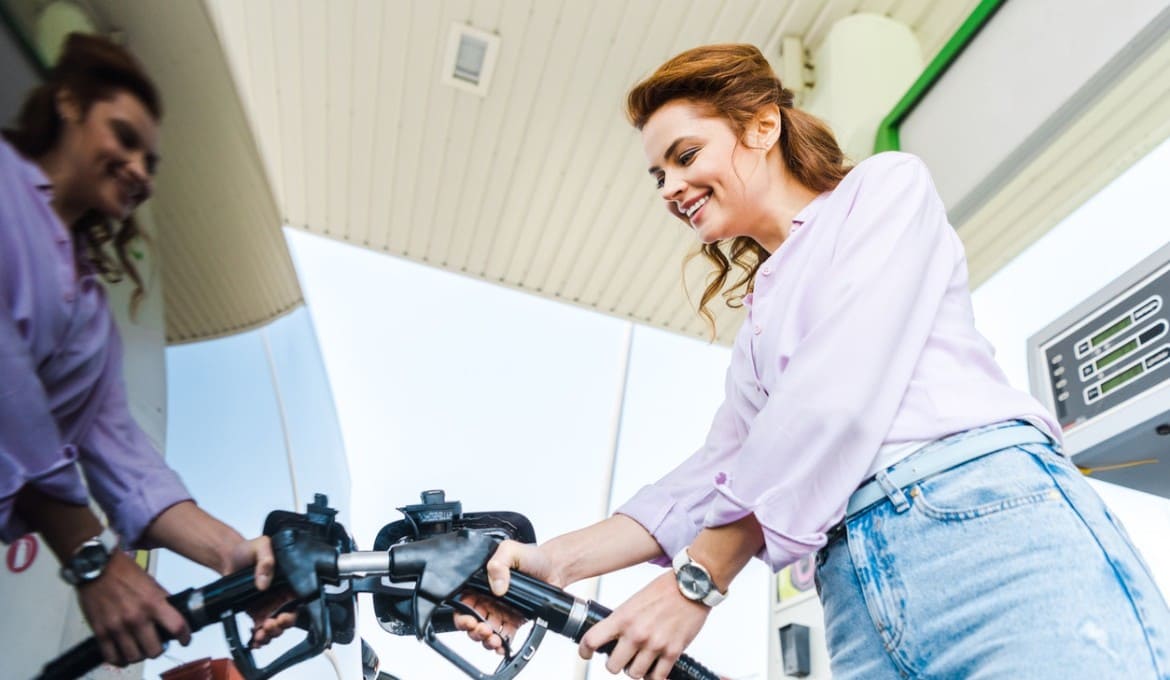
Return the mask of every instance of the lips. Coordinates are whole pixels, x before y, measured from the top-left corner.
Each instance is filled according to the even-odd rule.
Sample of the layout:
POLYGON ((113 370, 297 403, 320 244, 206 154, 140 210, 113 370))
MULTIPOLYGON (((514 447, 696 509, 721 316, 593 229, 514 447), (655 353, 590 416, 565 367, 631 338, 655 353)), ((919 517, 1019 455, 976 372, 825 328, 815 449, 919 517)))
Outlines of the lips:
POLYGON ((701 213, 713 194, 711 192, 707 192, 688 201, 679 206, 678 210, 693 226, 696 224, 701 213))

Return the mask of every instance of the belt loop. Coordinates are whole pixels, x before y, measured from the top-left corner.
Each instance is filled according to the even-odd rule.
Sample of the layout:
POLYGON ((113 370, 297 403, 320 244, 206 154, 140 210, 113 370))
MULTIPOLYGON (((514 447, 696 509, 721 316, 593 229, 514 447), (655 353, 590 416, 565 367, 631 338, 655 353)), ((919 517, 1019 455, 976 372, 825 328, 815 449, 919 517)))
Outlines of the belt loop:
POLYGON ((1052 435, 1044 428, 1029 420, 1022 419, 1015 422, 1024 425, 1029 426, 1038 431, 1047 441, 1050 448, 1059 455, 1063 455, 1063 447, 1061 441, 1052 435))
POLYGON ((896 486, 889 478, 885 470, 876 473, 874 478, 881 488, 887 497, 893 504, 898 513, 902 513, 909 509, 910 505, 908 500, 902 490, 896 486))

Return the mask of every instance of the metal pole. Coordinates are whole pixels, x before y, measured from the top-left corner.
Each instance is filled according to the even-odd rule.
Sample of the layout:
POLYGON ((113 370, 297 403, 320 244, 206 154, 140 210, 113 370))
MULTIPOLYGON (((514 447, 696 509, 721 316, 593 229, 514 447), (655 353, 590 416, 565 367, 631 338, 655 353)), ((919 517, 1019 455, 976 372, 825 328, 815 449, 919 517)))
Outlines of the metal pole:
MULTIPOLYGON (((630 369, 630 361, 634 336, 634 324, 630 322, 626 325, 624 348, 621 358, 621 371, 623 376, 619 389, 613 420, 610 457, 605 479, 605 498, 599 513, 601 518, 607 517, 613 504, 615 471, 624 419, 624 412, 629 385, 630 369)), ((575 680, 589 680, 589 662, 579 659, 575 680)), ((601 577, 595 577, 589 587, 588 599, 596 601, 599 593, 601 577)))
POLYGON ((291 439, 288 428, 288 420, 274 360, 267 333, 268 328, 261 328, 260 335, 268 365, 272 385, 277 404, 288 467, 293 500, 292 508, 296 509, 301 507, 301 499, 298 490, 291 439))

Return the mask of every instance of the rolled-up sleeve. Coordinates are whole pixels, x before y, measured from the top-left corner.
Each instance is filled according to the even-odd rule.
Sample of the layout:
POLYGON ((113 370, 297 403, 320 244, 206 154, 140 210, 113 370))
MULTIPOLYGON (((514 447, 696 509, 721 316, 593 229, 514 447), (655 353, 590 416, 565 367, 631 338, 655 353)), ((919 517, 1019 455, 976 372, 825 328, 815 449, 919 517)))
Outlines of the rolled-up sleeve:
POLYGON ((727 469, 734 457, 746 432, 746 421, 740 414, 741 409, 740 400, 735 393, 733 372, 729 368, 725 382, 725 397, 715 416, 703 446, 657 482, 643 487, 627 502, 615 511, 634 519, 651 533, 664 552, 652 562, 666 566, 677 552, 691 543, 703 526, 704 519, 716 492, 713 483, 719 470, 727 469))
POLYGON ((848 214, 844 217, 823 286, 807 308, 808 330, 794 350, 767 400, 754 419, 725 476, 716 485, 703 525, 716 528, 753 513, 763 529, 765 544, 760 555, 775 571, 824 545, 826 529, 842 518, 849 494, 859 485, 887 433, 928 339, 961 251, 949 232, 943 206, 920 159, 901 154, 861 176, 848 214))
MULTIPOLYGON (((32 484, 47 495, 67 503, 85 506, 88 497, 75 463, 78 450, 64 443, 48 404, 48 398, 37 374, 25 342, 12 315, 6 310, 0 316, 0 540, 9 543, 30 530, 28 524, 15 514, 14 507, 17 494, 25 485, 32 484)), ((7 295, 0 289, 0 299, 7 299, 7 295)))
POLYGON ((143 533, 156 516, 176 503, 192 498, 176 473, 168 466, 130 414, 122 373, 122 349, 116 330, 111 329, 109 360, 103 378, 105 384, 93 423, 82 437, 80 451, 84 470, 92 494, 106 512, 114 529, 128 545, 141 548, 157 547, 143 541, 143 533))

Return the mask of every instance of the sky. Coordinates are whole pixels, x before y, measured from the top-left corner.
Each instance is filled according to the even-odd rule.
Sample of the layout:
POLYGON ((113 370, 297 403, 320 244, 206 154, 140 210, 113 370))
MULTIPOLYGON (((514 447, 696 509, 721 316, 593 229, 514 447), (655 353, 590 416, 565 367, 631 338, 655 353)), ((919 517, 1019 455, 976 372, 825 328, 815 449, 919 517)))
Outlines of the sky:
MULTIPOLYGON (((233 478, 214 478, 199 447, 241 447, 240 455, 281 464, 279 409, 258 385, 265 382, 263 342, 273 347, 293 422, 291 447, 305 469, 328 469, 326 452, 338 449, 329 432, 300 431, 323 401, 332 399, 349 470, 350 510, 346 521, 360 548, 369 548, 380 527, 401 517, 396 508, 417 502, 421 490, 442 488, 468 511, 510 510, 529 516, 541 541, 601 519, 644 484, 665 472, 699 447, 721 395, 728 349, 290 229, 285 231, 308 307, 258 332, 167 350, 171 419, 168 456, 181 456, 176 439, 194 444, 181 472, 190 483, 222 490, 218 498, 251 510, 240 526, 256 525, 266 508, 291 505, 287 497, 242 497, 239 481, 252 474, 241 468, 233 478), (230 421, 233 412, 264 423, 262 430, 199 432, 200 423, 230 421), (324 375, 300 371, 318 349, 324 375), (612 498, 606 486, 612 468, 612 498)), ((993 344, 1012 384, 1027 390, 1026 339, 1169 240, 1170 231, 1158 217, 1169 213, 1170 141, 1156 149, 973 293, 978 326, 993 344)), ((767 678, 771 575, 754 560, 733 584, 727 602, 717 607, 689 653, 731 678, 767 678)), ((1095 484, 1136 541, 1165 593, 1170 589, 1170 501, 1104 484, 1095 484)), ((360 634, 374 645, 385 670, 404 680, 443 680, 466 677, 421 643, 381 631, 367 602, 359 611, 360 634)), ((642 565, 594 583, 579 584, 572 591, 614 607, 658 573, 658 567, 642 565)), ((580 666, 573 644, 550 635, 522 678, 571 678, 580 666)), ((495 659, 455 635, 447 641, 489 671, 495 659)), ((190 572, 168 570, 165 585, 174 589, 207 579, 190 572)), ((288 674, 293 678, 325 677, 325 660, 288 674)), ((609 677, 594 661, 589 678, 609 677)))

